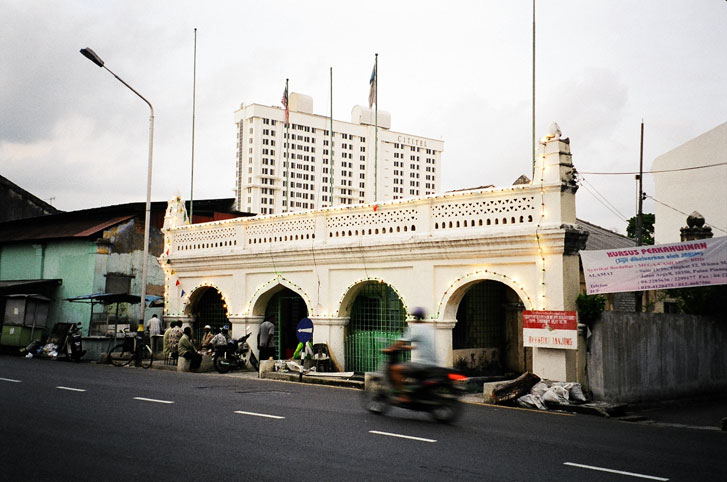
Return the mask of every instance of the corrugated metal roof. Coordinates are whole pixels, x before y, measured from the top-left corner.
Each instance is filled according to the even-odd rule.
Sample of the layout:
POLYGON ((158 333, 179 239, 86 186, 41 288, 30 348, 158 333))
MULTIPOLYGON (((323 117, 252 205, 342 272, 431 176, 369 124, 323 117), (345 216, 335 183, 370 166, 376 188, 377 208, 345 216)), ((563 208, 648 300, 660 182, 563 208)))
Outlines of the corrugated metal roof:
POLYGON ((70 216, 65 213, 60 215, 45 216, 26 219, 0 224, 0 243, 8 242, 35 241, 54 239, 81 238, 91 237, 102 232, 107 228, 126 221, 134 217, 134 214, 119 215, 116 213, 88 215, 70 216))
POLYGON ((586 250, 600 250, 622 248, 632 247, 637 245, 636 240, 627 237, 615 232, 577 218, 578 225, 589 234, 586 244, 586 250))

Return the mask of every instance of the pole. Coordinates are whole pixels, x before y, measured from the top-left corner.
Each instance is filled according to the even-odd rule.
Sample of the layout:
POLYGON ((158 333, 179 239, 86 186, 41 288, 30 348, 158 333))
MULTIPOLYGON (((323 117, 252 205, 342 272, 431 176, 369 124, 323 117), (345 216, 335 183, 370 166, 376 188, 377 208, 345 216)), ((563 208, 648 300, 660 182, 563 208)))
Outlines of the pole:
MULTIPOLYGON (((639 183, 638 210, 637 214, 635 234, 638 247, 642 245, 643 217, 643 156, 644 134, 644 123, 642 118, 641 127, 640 148, 639 183)), ((636 312, 642 312, 642 302, 643 292, 639 290, 636 294, 636 312)))
POLYGON ((143 324, 145 313, 145 306, 146 288, 148 265, 149 240, 150 222, 151 191, 152 173, 153 145, 154 121, 154 110, 151 103, 137 91, 112 71, 105 66, 103 60, 89 48, 83 48, 80 52, 90 60, 110 73, 119 81, 133 92, 139 97, 150 107, 149 147, 147 177, 146 203, 145 214, 144 248, 141 287, 141 306, 140 310, 141 320, 143 324))
POLYGON ((535 0, 533 0, 532 5, 532 117, 532 144, 531 148, 532 164, 532 177, 534 180, 535 174, 536 141, 535 122, 535 74, 536 50, 535 37, 536 33, 535 12, 535 0))
POLYGON ((190 198, 190 207, 189 220, 191 224, 193 221, 193 197, 194 175, 194 165, 195 143, 195 131, 196 109, 196 74, 197 52, 197 27, 194 30, 194 58, 193 81, 193 101, 192 124, 192 135, 191 158, 191 175, 190 198))
MULTIPOLYGON (((291 161, 289 153, 290 140, 289 131, 289 117, 286 120, 286 212, 290 212, 290 201, 289 197, 290 179, 290 175, 291 161)), ((285 91, 287 96, 286 102, 289 103, 289 94, 288 85, 289 79, 286 78, 286 87, 285 91)), ((286 105, 286 110, 289 110, 289 105, 290 104, 286 105)))
POLYGON ((374 197, 374 201, 376 202, 378 198, 378 129, 378 52, 375 55, 375 76, 374 80, 375 84, 374 90, 375 112, 375 169, 374 184, 375 188, 374 197))
POLYGON ((334 180, 333 140, 333 93, 332 86, 333 82, 332 71, 332 67, 330 67, 330 130, 329 134, 330 144, 329 165, 330 171, 329 179, 330 183, 330 193, 329 206, 333 206, 334 180))

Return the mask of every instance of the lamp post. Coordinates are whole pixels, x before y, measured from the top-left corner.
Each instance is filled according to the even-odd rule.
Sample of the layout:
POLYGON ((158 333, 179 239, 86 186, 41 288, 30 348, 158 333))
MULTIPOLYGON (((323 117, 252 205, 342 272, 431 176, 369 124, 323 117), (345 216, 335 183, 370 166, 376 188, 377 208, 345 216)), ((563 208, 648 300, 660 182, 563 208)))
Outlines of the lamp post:
POLYGON ((149 122, 149 136, 148 159, 146 198, 144 240, 144 248, 142 270, 140 310, 141 322, 143 325, 145 319, 146 297, 148 262, 150 223, 151 191, 153 149, 154 111, 152 104, 138 92, 122 79, 104 65, 104 61, 90 48, 84 48, 80 50, 81 54, 90 60, 96 65, 105 69, 124 85, 128 88, 144 101, 149 107, 151 112, 149 122))

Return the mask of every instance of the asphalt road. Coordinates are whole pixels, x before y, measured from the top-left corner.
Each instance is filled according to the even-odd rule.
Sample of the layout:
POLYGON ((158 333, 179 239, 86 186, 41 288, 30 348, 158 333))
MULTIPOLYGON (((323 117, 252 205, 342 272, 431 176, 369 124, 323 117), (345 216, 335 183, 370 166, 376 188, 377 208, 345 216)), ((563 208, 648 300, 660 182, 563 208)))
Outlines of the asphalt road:
POLYGON ((0 420, 1 448, 0 480, 16 481, 273 480, 325 481, 330 480, 540 480, 593 481, 650 480, 727 481, 724 458, 727 453, 727 434, 723 432, 632 424, 597 417, 467 404, 460 420, 453 426, 436 424, 426 415, 398 409, 381 418, 362 410, 357 390, 253 379, 233 375, 197 374, 7 357, 0 357, 0 420))

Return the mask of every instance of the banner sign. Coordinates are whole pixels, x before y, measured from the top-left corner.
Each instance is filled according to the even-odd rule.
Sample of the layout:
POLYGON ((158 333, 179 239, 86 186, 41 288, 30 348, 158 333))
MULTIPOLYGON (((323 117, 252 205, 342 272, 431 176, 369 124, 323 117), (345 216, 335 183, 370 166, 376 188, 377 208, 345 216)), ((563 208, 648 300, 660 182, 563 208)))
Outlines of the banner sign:
POLYGON ((525 310, 523 313, 523 346, 530 347, 567 349, 577 349, 577 312, 573 311, 533 311, 525 310))
POLYGON ((641 291, 727 284, 727 237, 722 237, 663 245, 635 246, 630 248, 610 250, 584 251, 580 252, 588 294, 641 291))

